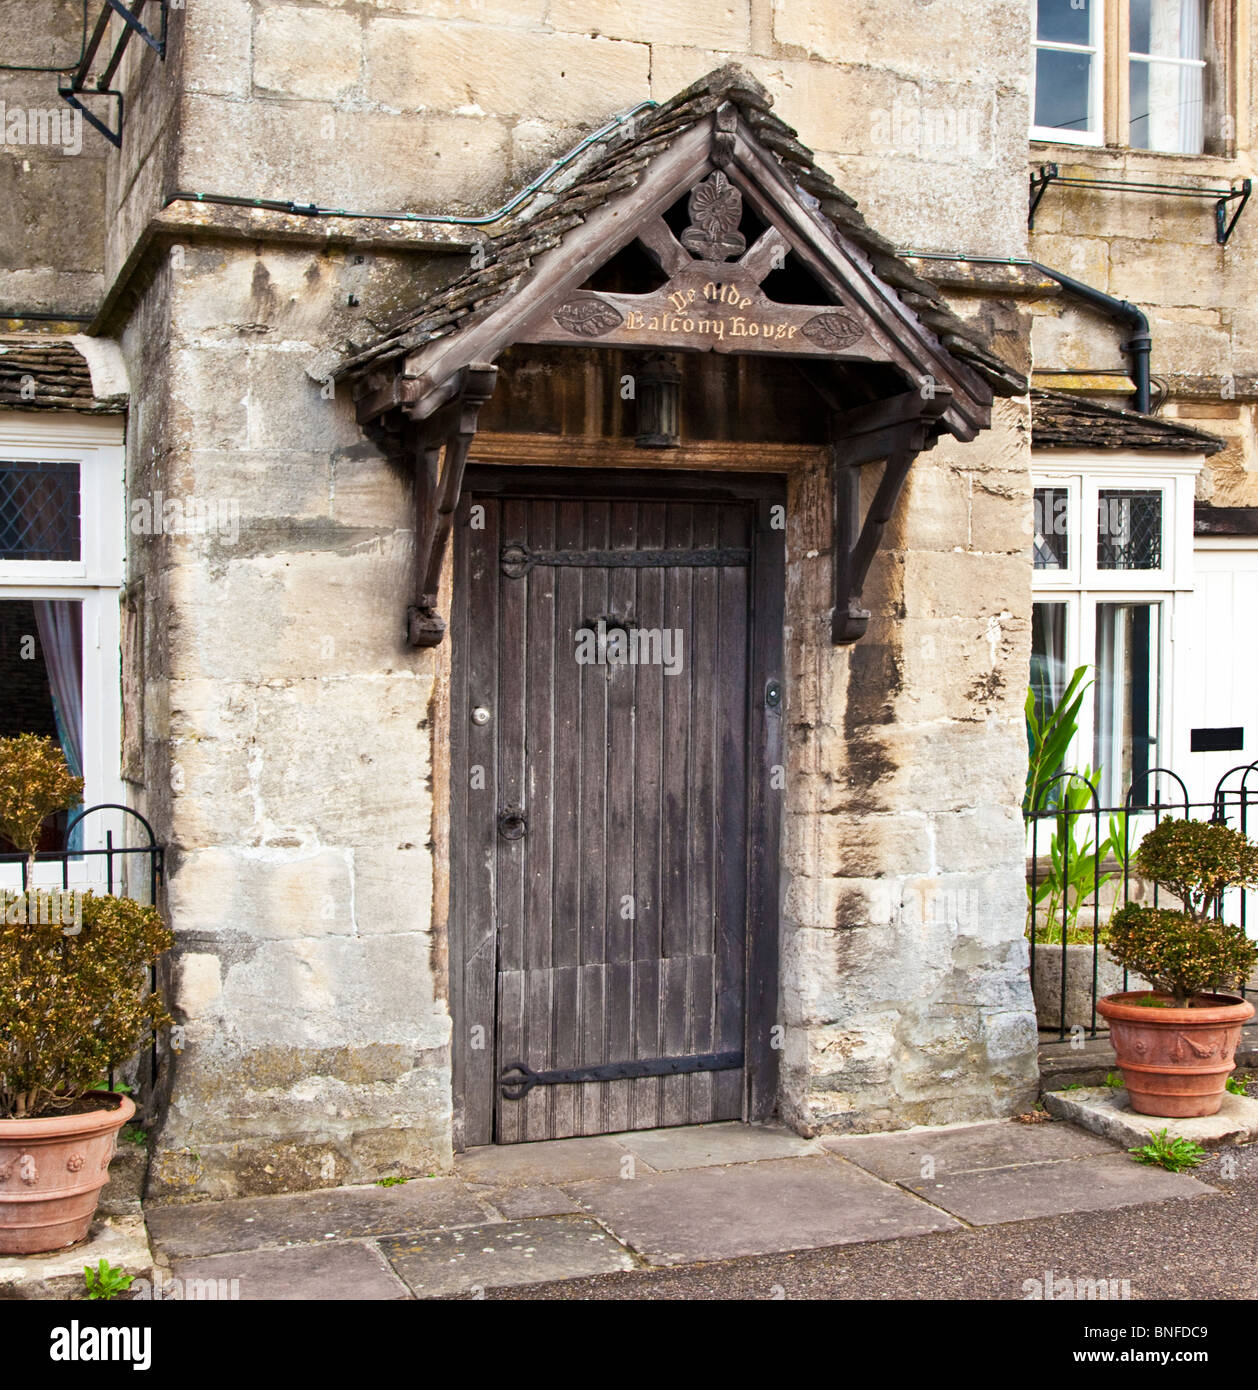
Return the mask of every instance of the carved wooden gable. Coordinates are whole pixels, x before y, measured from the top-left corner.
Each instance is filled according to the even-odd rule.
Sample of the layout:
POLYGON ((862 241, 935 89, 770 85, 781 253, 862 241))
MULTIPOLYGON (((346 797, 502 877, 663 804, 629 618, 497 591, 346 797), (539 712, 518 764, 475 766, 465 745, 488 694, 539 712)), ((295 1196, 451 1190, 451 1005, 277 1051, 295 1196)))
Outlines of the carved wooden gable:
POLYGON ((526 342, 561 345, 577 339, 596 340, 605 346, 739 353, 774 353, 832 358, 845 355, 886 360, 856 313, 829 302, 808 306, 774 302, 761 287, 772 270, 784 268, 791 249, 788 239, 774 226, 763 232, 749 249, 739 227, 743 214, 743 194, 719 169, 697 184, 688 197, 690 224, 678 239, 662 216, 638 231, 639 243, 670 277, 664 286, 648 294, 574 293, 547 307, 524 332, 526 342))
POLYGON ((368 347, 353 346, 332 374, 353 381, 359 419, 387 449, 415 460, 419 572, 409 640, 428 646, 445 631, 434 605, 443 552, 480 406, 493 389, 496 359, 511 345, 574 345, 660 352, 774 355, 795 358, 818 390, 835 428, 835 641, 855 641, 868 618, 858 603, 863 577, 914 456, 945 430, 966 441, 988 425, 993 392, 1020 394, 1027 384, 871 229, 790 128, 771 114, 768 92, 738 68, 721 69, 651 113, 629 137, 613 137, 568 184, 502 226, 463 275, 410 311, 368 347), (858 410, 831 395, 818 363, 879 366, 881 399, 858 410), (857 513, 859 468, 878 458, 888 462, 875 499, 863 519, 857 513), (623 255, 653 269, 647 284, 607 279, 623 255))

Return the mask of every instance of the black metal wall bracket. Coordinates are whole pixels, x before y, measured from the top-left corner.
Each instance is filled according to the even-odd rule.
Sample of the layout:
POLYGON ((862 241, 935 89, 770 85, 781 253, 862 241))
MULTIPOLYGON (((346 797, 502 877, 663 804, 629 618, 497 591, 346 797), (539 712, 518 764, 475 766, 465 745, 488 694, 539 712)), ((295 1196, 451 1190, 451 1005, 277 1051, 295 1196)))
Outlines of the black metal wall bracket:
POLYGON ((1058 164, 1046 163, 1030 175, 1030 197, 1028 215, 1028 229, 1033 229, 1036 212, 1048 188, 1053 184, 1068 187, 1210 199, 1214 200, 1216 242, 1222 246, 1227 243, 1250 197, 1253 182, 1247 178, 1228 188, 1198 188, 1187 185, 1163 184, 1147 180, 1124 180, 1101 177, 1087 178, 1061 175, 1058 164), (1234 203, 1236 209, 1228 213, 1234 203))
POLYGON ((147 0, 134 0, 130 6, 121 0, 104 0, 91 37, 86 46, 79 64, 67 85, 58 85, 58 95, 72 107, 81 112, 84 118, 116 148, 121 148, 124 113, 123 94, 109 86, 120 64, 133 35, 137 34, 163 61, 166 55, 168 0, 157 0, 161 17, 160 31, 155 35, 138 18, 147 0), (89 71, 106 33, 110 19, 115 15, 122 19, 124 27, 104 69, 90 88, 87 84, 89 71), (117 103, 116 130, 89 110, 79 98, 84 95, 112 97, 117 103))

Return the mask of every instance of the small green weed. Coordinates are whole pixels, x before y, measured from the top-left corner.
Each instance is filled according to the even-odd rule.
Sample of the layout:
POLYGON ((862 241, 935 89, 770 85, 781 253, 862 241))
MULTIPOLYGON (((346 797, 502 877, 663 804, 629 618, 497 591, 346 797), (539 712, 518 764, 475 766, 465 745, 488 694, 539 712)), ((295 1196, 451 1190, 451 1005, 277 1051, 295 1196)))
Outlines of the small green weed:
POLYGON ((84 1266, 84 1272, 87 1296, 88 1300, 112 1300, 120 1293, 128 1290, 133 1282, 133 1277, 102 1258, 94 1271, 91 1266, 84 1266))
POLYGON ((1129 1150, 1137 1162, 1162 1167, 1169 1172, 1179 1172, 1196 1166, 1206 1159, 1206 1151, 1196 1143, 1177 1136, 1173 1138, 1168 1137, 1167 1129, 1156 1132, 1150 1132, 1149 1143, 1129 1150))

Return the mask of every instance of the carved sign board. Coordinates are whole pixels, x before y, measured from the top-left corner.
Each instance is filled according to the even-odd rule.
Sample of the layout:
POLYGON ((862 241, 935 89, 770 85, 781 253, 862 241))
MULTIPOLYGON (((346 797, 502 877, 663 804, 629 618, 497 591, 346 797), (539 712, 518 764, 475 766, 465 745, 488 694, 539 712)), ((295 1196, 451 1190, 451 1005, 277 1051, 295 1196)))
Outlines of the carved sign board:
POLYGON ((651 296, 581 292, 566 298, 550 312, 551 329, 541 326, 530 335, 538 343, 571 343, 578 338, 610 346, 748 352, 784 349, 792 354, 833 356, 837 354, 881 358, 884 354, 867 336, 857 317, 835 306, 802 306, 781 304, 768 300, 755 285, 741 284, 727 273, 717 280, 707 271, 686 271, 651 296))
POLYGON ((870 335, 861 316, 837 304, 803 305, 777 302, 766 295, 760 283, 786 260, 787 243, 780 233, 770 227, 749 250, 738 227, 742 213, 742 195, 719 171, 693 189, 689 205, 693 224, 676 239, 662 218, 639 234, 644 247, 671 277, 665 285, 644 295, 582 290, 567 292, 535 315, 522 337, 536 344, 569 345, 582 340, 604 346, 737 353, 781 352, 789 355, 888 360, 889 353, 870 335))

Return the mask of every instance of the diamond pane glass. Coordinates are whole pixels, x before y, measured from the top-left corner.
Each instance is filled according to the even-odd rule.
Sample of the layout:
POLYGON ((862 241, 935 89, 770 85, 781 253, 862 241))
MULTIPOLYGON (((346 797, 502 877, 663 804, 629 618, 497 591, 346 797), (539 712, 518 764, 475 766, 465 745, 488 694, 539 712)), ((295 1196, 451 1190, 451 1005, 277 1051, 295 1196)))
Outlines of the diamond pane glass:
POLYGON ((1160 491, 1108 490, 1100 490, 1098 511, 1097 567, 1102 570, 1159 570, 1162 566, 1162 495, 1160 491))
POLYGON ((1038 570, 1066 570, 1069 566, 1069 509, 1068 494, 1065 488, 1044 487, 1034 489, 1034 568, 1038 570))
POLYGON ((75 561, 80 560, 80 483, 78 462, 28 461, 0 461, 0 560, 75 561))

